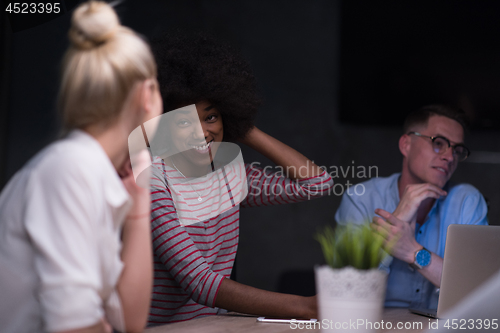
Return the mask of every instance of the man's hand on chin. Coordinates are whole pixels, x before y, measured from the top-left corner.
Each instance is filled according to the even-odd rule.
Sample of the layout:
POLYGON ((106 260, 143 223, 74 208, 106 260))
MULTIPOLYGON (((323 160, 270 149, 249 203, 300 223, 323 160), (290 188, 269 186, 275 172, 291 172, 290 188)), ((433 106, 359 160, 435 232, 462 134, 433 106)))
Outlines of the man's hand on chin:
POLYGON ((447 195, 447 192, 443 190, 435 185, 428 183, 422 184, 411 184, 406 187, 404 192, 396 209, 392 215, 402 221, 410 223, 416 222, 417 214, 418 209, 420 205, 424 200, 429 198, 438 199, 439 197, 447 195))

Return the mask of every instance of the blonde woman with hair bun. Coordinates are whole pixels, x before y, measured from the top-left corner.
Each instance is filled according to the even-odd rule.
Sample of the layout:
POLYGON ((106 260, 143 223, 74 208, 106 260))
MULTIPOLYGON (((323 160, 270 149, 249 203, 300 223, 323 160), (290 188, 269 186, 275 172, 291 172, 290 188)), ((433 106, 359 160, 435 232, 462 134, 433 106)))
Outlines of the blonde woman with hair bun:
POLYGON ((130 133, 142 123, 159 115, 163 109, 156 76, 156 65, 149 46, 133 31, 121 25, 113 8, 104 2, 91 1, 82 4, 74 11, 69 32, 70 45, 63 60, 59 104, 66 136, 45 148, 27 163, 10 181, 0 195, 0 298, 0 322, 2 332, 110 332, 112 327, 118 331, 141 332, 146 324, 152 284, 152 261, 150 231, 150 189, 137 186, 131 171, 127 140, 130 133))

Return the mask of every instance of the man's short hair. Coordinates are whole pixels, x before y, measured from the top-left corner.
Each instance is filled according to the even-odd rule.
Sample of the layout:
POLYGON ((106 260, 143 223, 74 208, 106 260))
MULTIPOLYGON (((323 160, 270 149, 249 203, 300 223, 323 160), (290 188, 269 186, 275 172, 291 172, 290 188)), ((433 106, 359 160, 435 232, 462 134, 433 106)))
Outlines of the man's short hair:
POLYGON ((461 125, 465 133, 468 129, 468 121, 465 112, 461 109, 453 106, 447 105, 436 104, 432 105, 425 106, 417 110, 410 113, 405 119, 403 127, 404 133, 408 133, 412 127, 420 125, 427 126, 429 118, 432 116, 437 115, 446 117, 456 121, 461 125))

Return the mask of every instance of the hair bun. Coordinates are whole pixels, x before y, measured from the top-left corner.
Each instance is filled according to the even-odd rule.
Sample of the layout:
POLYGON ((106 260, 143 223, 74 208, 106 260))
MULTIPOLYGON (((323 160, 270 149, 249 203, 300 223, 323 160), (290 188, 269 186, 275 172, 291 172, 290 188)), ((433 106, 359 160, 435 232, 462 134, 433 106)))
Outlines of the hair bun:
POLYGON ((119 18, 113 8, 107 3, 100 1, 90 1, 84 3, 77 7, 73 13, 71 22, 72 24, 68 34, 70 40, 75 47, 82 49, 89 49, 97 46, 112 38, 120 26, 119 18))

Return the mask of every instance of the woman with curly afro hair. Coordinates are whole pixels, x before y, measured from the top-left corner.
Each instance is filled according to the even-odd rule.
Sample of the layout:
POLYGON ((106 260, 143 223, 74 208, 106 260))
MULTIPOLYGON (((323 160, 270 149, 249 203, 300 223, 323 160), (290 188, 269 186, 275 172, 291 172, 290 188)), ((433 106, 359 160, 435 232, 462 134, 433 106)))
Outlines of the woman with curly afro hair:
POLYGON ((192 319, 200 316, 215 315, 225 310, 268 316, 296 318, 317 318, 316 298, 284 294, 261 290, 230 280, 239 239, 239 206, 248 207, 293 203, 328 194, 333 182, 329 174, 297 151, 256 128, 254 122, 260 100, 257 94, 256 81, 247 63, 229 46, 219 43, 207 35, 174 33, 166 36, 152 44, 158 66, 158 76, 165 109, 174 122, 170 136, 181 153, 162 158, 156 157, 153 164, 162 172, 154 174, 152 181, 152 229, 155 275, 149 321, 150 326, 192 319), (237 142, 245 144, 273 161, 284 172, 268 172, 252 165, 243 165, 240 181, 236 170, 215 169, 210 176, 204 176, 195 167, 203 156, 208 158, 213 167, 215 154, 220 152, 223 142, 237 142), (183 112, 190 104, 200 130, 185 132, 192 122, 183 112), (227 186, 226 197, 215 198, 212 194, 227 186), (176 190, 175 180, 185 181, 181 190, 176 190), (236 192, 239 184, 245 184, 243 191, 236 192), (194 216, 194 222, 186 222, 187 216, 194 216), (248 194, 237 199, 240 192, 248 194), (175 115, 174 109, 183 111, 175 115))

